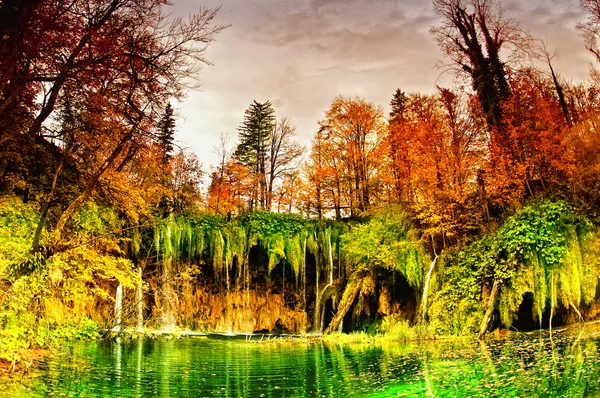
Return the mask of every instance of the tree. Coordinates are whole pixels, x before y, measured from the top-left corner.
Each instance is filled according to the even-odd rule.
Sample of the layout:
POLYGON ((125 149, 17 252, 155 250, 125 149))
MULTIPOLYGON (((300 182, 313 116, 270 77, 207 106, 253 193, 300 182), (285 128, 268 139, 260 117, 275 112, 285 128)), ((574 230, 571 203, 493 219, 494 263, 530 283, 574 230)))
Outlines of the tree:
POLYGON ((245 112, 244 120, 238 129, 240 141, 233 155, 234 159, 248 168, 251 172, 255 174, 258 184, 250 200, 249 204, 250 210, 257 206, 265 210, 267 203, 267 184, 266 175, 269 156, 269 148, 271 141, 271 135, 276 123, 274 111, 269 100, 261 104, 255 100, 245 112))
POLYGON ((292 213, 294 208, 298 208, 300 195, 299 192, 301 184, 298 171, 296 169, 293 171, 285 174, 280 185, 278 187, 273 194, 274 201, 276 205, 276 212, 283 212, 292 213))
MULTIPOLYGON (((531 41, 514 20, 504 17, 503 11, 495 0, 434 0, 434 6, 437 12, 442 18, 442 25, 431 30, 443 51, 460 70, 470 78, 489 128, 496 134, 502 134, 502 102, 510 96, 510 87, 507 81, 506 67, 499 55, 504 51, 512 51, 511 62, 528 52, 531 41)), ((493 141, 502 137, 492 137, 493 141)))
POLYGON ((475 204, 480 199, 476 197, 477 187, 475 183, 477 170, 484 167, 487 147, 486 135, 475 123, 465 94, 440 87, 435 95, 405 94, 398 89, 393 99, 387 138, 389 165, 392 172, 387 181, 393 202, 401 201, 411 209, 427 240, 439 248, 463 238, 465 233, 478 229, 479 216, 475 204))
POLYGON ((158 141, 160 145, 161 149, 163 153, 162 160, 163 158, 163 164, 168 164, 171 158, 174 147, 175 120, 174 115, 174 111, 169 101, 166 106, 164 114, 160 121, 158 126, 159 130, 158 141))
POLYGON ((402 90, 397 89, 390 103, 392 109, 390 113, 388 125, 388 134, 386 138, 386 142, 388 149, 388 154, 390 158, 391 178, 388 185, 391 185, 391 202, 409 202, 412 198, 410 182, 411 165, 408 156, 410 141, 406 117, 406 109, 408 98, 402 90))
POLYGON ((509 79, 515 95, 504 106, 507 136, 509 139, 505 148, 492 148, 493 154, 498 161, 488 166, 490 178, 488 185, 491 198, 499 203, 511 201, 520 202, 522 198, 550 191, 557 192, 566 192, 565 186, 571 178, 574 166, 573 149, 568 138, 571 134, 556 92, 554 81, 541 71, 527 67, 509 79))
POLYGON ((213 183, 217 184, 218 188, 209 189, 210 198, 209 199, 209 208, 213 208, 216 214, 220 214, 221 208, 221 203, 222 195, 220 191, 220 186, 224 180, 225 168, 226 162, 228 158, 228 148, 227 148, 229 140, 228 134, 222 133, 219 138, 219 145, 214 149, 215 154, 219 157, 220 161, 218 168, 211 175, 211 187, 213 187, 213 183), (212 195, 216 192, 216 195, 212 195))
MULTIPOLYGON (((63 148, 73 147, 68 156, 69 161, 77 165, 79 190, 57 202, 57 185, 43 191, 44 201, 54 206, 54 224, 48 254, 58 251, 68 243, 63 240, 63 231, 82 204, 108 187, 112 178, 126 180, 128 165, 136 159, 136 155, 153 145, 153 132, 169 98, 180 98, 199 68, 197 62, 207 63, 204 56, 207 46, 225 26, 212 24, 218 9, 202 9, 187 20, 169 20, 163 12, 162 3, 154 0, 118 0, 94 2, 79 0, 68 3, 56 0, 43 0, 30 3, 36 10, 26 7, 18 8, 20 17, 32 11, 28 17, 19 18, 9 27, 4 26, 7 35, 13 37, 20 31, 39 33, 42 37, 29 38, 13 57, 25 59, 17 71, 4 61, 0 67, 2 97, 0 101, 0 120, 11 120, 16 108, 28 109, 24 128, 2 132, 18 138, 22 136, 42 145, 54 146, 59 157, 64 155, 63 148), (61 128, 62 121, 49 119, 56 109, 67 102, 73 110, 71 118, 79 128, 61 128), (40 106, 30 107, 25 94, 41 100, 40 106), (53 138, 51 144, 44 138, 53 138)), ((62 173, 60 166, 53 170, 55 178, 62 173)), ((11 11, 4 2, 0 13, 11 11)), ((40 243, 34 240, 32 247, 35 252, 40 243)), ((39 222, 43 225, 47 221, 42 217, 39 222)))
MULTIPOLYGON (((311 214, 312 207, 320 220, 323 215, 325 203, 325 186, 326 182, 325 171, 326 166, 325 159, 325 143, 323 133, 324 129, 322 127, 315 135, 312 140, 311 152, 309 156, 309 160, 304 164, 303 172, 307 181, 304 185, 305 189, 304 196, 304 202, 306 206, 306 210, 307 216, 311 214)), ((339 206, 339 202, 335 202, 336 220, 341 218, 339 206)))
POLYGON ((179 212, 196 210, 200 208, 202 179, 204 175, 200 161, 195 154, 186 152, 182 150, 171 159, 171 192, 173 207, 174 211, 179 212))
POLYGON ((296 128, 288 118, 281 118, 273 130, 270 139, 269 163, 268 168, 268 180, 266 196, 266 209, 270 210, 272 205, 274 186, 275 181, 279 179, 286 179, 289 181, 294 181, 289 179, 294 173, 298 166, 298 161, 304 152, 305 148, 292 140, 296 134, 296 128))
POLYGON ((213 213, 229 216, 239 214, 244 210, 252 197, 256 186, 252 175, 246 167, 240 163, 235 161, 228 161, 211 173, 211 181, 208 190, 208 195, 207 206, 213 213))
POLYGON ((316 155, 318 161, 325 165, 320 171, 329 176, 330 182, 327 187, 331 192, 331 196, 338 218, 342 205, 342 201, 346 203, 351 217, 357 216, 360 211, 365 211, 371 204, 379 201, 378 192, 376 188, 381 186, 381 175, 385 167, 383 162, 385 150, 383 143, 386 133, 386 128, 382 109, 362 99, 339 96, 334 99, 330 108, 325 114, 325 118, 318 123, 321 127, 319 134, 320 146, 316 155))
POLYGON ((595 57, 598 62, 600 62, 600 49, 598 43, 600 36, 600 2, 597 0, 579 0, 580 4, 583 10, 587 13, 588 17, 587 22, 578 24, 577 28, 581 30, 585 43, 586 47, 595 57))

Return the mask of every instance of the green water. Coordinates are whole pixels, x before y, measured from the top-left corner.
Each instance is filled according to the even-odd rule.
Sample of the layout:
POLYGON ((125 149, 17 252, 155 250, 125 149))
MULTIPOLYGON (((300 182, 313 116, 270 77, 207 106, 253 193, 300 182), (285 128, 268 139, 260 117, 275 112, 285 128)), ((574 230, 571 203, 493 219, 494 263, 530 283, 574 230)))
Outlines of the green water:
POLYGON ((288 343, 248 343, 243 340, 226 340, 187 338, 167 341, 147 340, 116 342, 79 342, 70 344, 63 355, 53 357, 44 362, 40 371, 2 388, 0 395, 11 396, 126 397, 290 397, 449 396, 519 397, 524 396, 600 396, 600 327, 587 326, 583 328, 554 333, 550 340, 548 332, 514 336, 510 339, 494 340, 484 343, 473 341, 438 342, 419 344, 338 345, 300 342, 288 343))

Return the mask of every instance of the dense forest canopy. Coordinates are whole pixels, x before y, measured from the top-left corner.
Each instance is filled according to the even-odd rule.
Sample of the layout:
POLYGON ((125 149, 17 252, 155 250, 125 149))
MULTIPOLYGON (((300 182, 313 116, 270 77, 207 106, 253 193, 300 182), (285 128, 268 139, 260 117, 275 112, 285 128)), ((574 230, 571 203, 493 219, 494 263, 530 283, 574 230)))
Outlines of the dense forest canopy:
MULTIPOLYGON (((199 81, 199 65, 209 64, 204 52, 226 26, 213 23, 218 10, 203 8, 186 19, 169 18, 167 2, 150 0, 34 0, 7 0, 0 5, 0 222, 0 356, 10 357, 18 347, 44 343, 59 334, 87 334, 99 326, 112 327, 115 286, 135 292, 140 320, 160 317, 164 323, 182 323, 172 312, 178 308, 192 319, 206 289, 228 296, 236 289, 246 292, 236 306, 251 306, 249 292, 266 288, 291 309, 280 317, 318 332, 344 329, 346 314, 376 318, 395 316, 430 325, 438 334, 486 333, 489 327, 527 327, 520 308, 531 295, 532 319, 539 326, 598 316, 600 184, 599 83, 595 64, 588 82, 575 85, 553 68, 550 52, 503 13, 499 2, 486 0, 434 0, 433 5, 443 22, 430 30, 463 86, 437 88, 434 94, 409 93, 391 86, 391 114, 385 115, 381 106, 359 97, 337 96, 316 123, 311 148, 298 145, 292 115, 280 116, 270 101, 253 101, 241 117, 233 151, 226 135, 217 149, 220 162, 207 174, 196 155, 176 148, 177 113, 169 101, 178 100, 199 81), (334 296, 335 315, 331 320, 325 310, 334 296), (152 292, 152 304, 142 298, 152 292)), ((594 1, 580 0, 588 18, 579 25, 585 45, 597 58, 600 12, 594 1)))

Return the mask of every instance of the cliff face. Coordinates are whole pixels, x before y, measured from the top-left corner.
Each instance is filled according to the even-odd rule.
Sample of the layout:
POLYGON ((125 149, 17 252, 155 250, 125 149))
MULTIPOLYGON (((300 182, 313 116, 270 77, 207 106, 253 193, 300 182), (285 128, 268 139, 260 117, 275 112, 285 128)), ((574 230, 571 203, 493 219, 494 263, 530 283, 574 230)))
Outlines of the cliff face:
MULTIPOLYGON (((343 270, 335 262, 316 265, 315 256, 308 253, 299 274, 295 274, 287 262, 281 261, 268 273, 266 262, 253 262, 263 260, 266 253, 259 245, 251 250, 250 262, 239 265, 236 257, 228 273, 215 273, 213 268, 208 264, 172 263, 154 264, 146 267, 145 281, 147 286, 143 301, 144 313, 144 322, 148 327, 168 330, 176 328, 225 333, 291 333, 296 334, 321 333, 327 328, 336 312, 347 283, 343 270)), ((384 272, 370 276, 372 287, 357 297, 340 327, 344 332, 364 327, 375 318, 393 314, 400 314, 406 318, 412 318, 416 312, 416 294, 399 273, 384 272)))
POLYGON ((144 274, 149 289, 144 301, 145 317, 150 325, 157 328, 176 326, 190 329, 228 333, 234 332, 251 333, 256 331, 300 334, 322 332, 326 303, 330 312, 335 310, 333 303, 339 301, 345 280, 343 271, 332 255, 331 262, 317 261, 317 256, 311 253, 303 253, 297 270, 283 257, 269 268, 269 251, 258 243, 247 251, 246 259, 233 255, 230 264, 227 260, 217 268, 201 260, 195 262, 165 261, 147 265, 144 274))
MULTIPOLYGON (((152 229, 134 231, 129 241, 129 255, 140 270, 143 290, 124 292, 123 325, 141 325, 155 329, 168 329, 182 328, 201 331, 232 333, 272 332, 301 334, 308 333, 322 333, 328 327, 337 311, 347 285, 346 265, 341 254, 342 237, 349 224, 305 220, 290 214, 254 213, 230 222, 209 217, 168 219, 152 229)), ((376 318, 399 313, 409 319, 414 318, 417 296, 400 272, 374 268, 365 274, 366 281, 358 295, 344 305, 347 312, 337 328, 347 331, 365 327, 376 318)))

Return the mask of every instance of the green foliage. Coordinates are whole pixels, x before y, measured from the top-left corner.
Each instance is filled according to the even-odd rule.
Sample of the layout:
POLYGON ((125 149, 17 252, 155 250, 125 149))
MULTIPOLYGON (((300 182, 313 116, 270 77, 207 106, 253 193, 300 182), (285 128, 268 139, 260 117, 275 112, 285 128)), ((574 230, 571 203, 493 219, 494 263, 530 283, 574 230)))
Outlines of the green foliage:
POLYGON ((122 224, 114 210, 105 206, 100 206, 93 201, 89 201, 83 205, 81 210, 76 214, 73 221, 74 229, 72 232, 78 235, 85 235, 86 237, 95 236, 100 236, 114 233, 122 228, 122 224))
POLYGON ((270 143, 271 133, 276 123, 274 111, 269 100, 261 104, 255 100, 245 112, 244 120, 239 129, 240 141, 233 156, 253 172, 258 173, 265 173, 268 154, 268 147, 270 143))
MULTIPOLYGON (((434 307, 438 310, 435 314, 441 325, 452 325, 453 330, 465 329, 455 325, 465 319, 481 319, 483 308, 482 300, 485 296, 482 288, 488 289, 494 280, 501 281, 499 308, 502 323, 508 328, 511 324, 525 293, 529 292, 534 295, 534 308, 539 320, 548 306, 555 307, 559 302, 565 307, 582 305, 593 300, 600 271, 598 252, 598 241, 591 225, 585 218, 576 215, 568 203, 561 201, 543 201, 530 204, 509 218, 498 230, 472 243, 453 258, 447 257, 438 275, 437 290, 434 307)), ((478 322, 469 321, 467 327, 474 330, 478 322)))
POLYGON ((306 227, 306 221, 300 216, 295 214, 263 212, 250 212, 240 218, 240 222, 258 235, 261 240, 274 235, 280 235, 283 237, 291 237, 303 231, 306 227))
POLYGON ((52 339, 67 337, 94 337, 98 329, 98 322, 106 323, 109 319, 103 318, 102 307, 108 307, 108 316, 112 316, 114 289, 119 282, 126 288, 132 289, 141 282, 130 260, 122 257, 121 242, 117 237, 121 224, 114 211, 91 202, 84 205, 73 221, 72 238, 81 243, 46 258, 42 267, 38 267, 29 275, 11 278, 7 273, 7 264, 17 264, 28 255, 33 234, 39 215, 31 206, 25 205, 16 199, 3 198, 0 202, 0 239, 5 240, 0 247, 0 263, 2 267, 0 278, 3 288, 0 294, 0 359, 18 360, 18 349, 47 345, 52 339))
POLYGON ((277 234, 272 236, 268 237, 265 243, 268 251, 269 262, 268 263, 268 268, 269 274, 280 261, 286 257, 285 248, 285 241, 282 235, 277 234))
POLYGON ((241 262, 245 261, 249 249, 256 245, 262 246, 267 252, 269 260, 268 266, 269 272, 282 262, 288 262, 297 277, 304 262, 305 243, 307 251, 319 258, 320 263, 325 264, 329 261, 329 250, 330 246, 332 260, 339 262, 338 254, 341 246, 341 237, 346 228, 343 224, 311 221, 294 214, 262 212, 252 212, 235 219, 225 222, 223 218, 209 215, 198 215, 182 217, 169 217, 159 222, 150 233, 133 230, 130 240, 138 250, 134 252, 136 256, 158 256, 159 261, 170 259, 178 261, 203 261, 212 265, 218 274, 227 266, 232 267, 234 256, 241 262), (144 253, 143 247, 151 248, 144 253))
POLYGON ((423 284, 424 268, 424 263, 430 262, 419 241, 418 235, 407 216, 397 208, 389 208, 378 213, 367 223, 354 225, 349 232, 342 236, 342 251, 350 272, 362 272, 377 267, 400 271, 412 286, 419 287, 423 284))
POLYGON ((10 266, 19 264, 26 260, 28 256, 32 238, 39 218, 39 214, 32 205, 23 203, 15 197, 0 197, 0 279, 9 277, 10 266))
MULTIPOLYGON (((481 305, 481 285, 480 270, 477 266, 479 259, 478 255, 487 252, 475 250, 471 252, 463 251, 457 254, 449 251, 444 253, 438 260, 438 271, 431 280, 432 294, 431 303, 428 310, 430 324, 437 334, 459 336, 473 333, 479 325, 480 320, 483 315, 483 309, 481 305)), ((486 240, 473 243, 483 250, 486 250, 486 240)))

